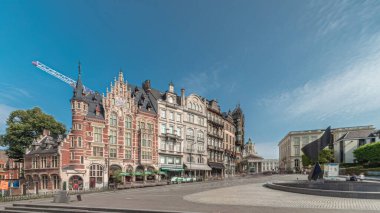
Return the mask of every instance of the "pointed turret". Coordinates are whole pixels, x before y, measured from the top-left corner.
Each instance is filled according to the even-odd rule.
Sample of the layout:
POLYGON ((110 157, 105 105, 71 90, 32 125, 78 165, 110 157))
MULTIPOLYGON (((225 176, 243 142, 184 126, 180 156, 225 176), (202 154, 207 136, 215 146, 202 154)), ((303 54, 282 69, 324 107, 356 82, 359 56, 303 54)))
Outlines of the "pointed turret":
POLYGON ((120 68, 119 75, 119 81, 122 82, 124 81, 123 74, 122 70, 120 68))
POLYGON ((73 98, 76 99, 81 99, 84 95, 84 88, 81 78, 81 65, 79 61, 78 68, 78 79, 76 83, 76 85, 74 89, 74 91, 73 98))

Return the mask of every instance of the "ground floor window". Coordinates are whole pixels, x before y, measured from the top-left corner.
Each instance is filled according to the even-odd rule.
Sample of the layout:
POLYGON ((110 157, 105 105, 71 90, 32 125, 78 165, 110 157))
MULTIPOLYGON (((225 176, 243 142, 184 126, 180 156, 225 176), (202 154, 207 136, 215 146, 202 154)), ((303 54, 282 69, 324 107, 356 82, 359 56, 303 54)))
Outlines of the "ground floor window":
POLYGON ((41 185, 41 189, 47 189, 48 187, 48 176, 47 175, 43 175, 41 179, 42 183, 41 185))
POLYGON ((98 164, 95 164, 90 166, 90 187, 93 188, 95 187, 95 183, 99 183, 97 184, 103 183, 103 166, 102 166, 98 164))
POLYGON ((53 175, 55 176, 52 176, 53 185, 53 189, 59 189, 60 187, 60 183, 59 176, 57 175, 53 175))

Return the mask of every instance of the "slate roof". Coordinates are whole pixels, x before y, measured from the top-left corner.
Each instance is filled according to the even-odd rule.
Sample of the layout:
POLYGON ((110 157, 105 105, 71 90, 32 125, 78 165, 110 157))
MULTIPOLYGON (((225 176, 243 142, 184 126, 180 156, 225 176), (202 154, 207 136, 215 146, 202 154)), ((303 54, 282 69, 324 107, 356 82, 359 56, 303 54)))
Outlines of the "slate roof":
POLYGON ((43 138, 38 141, 32 143, 31 148, 32 146, 31 151, 25 154, 26 156, 30 155, 39 154, 51 154, 56 153, 58 152, 58 148, 63 139, 64 136, 60 136, 56 138, 54 138, 51 136, 44 136, 43 138))
POLYGON ((355 131, 350 131, 345 134, 340 138, 337 140, 336 141, 344 140, 359 139, 364 139, 368 138, 371 134, 372 132, 373 134, 373 130, 359 130, 355 131))
POLYGON ((380 130, 377 130, 373 132, 367 137, 376 137, 380 135, 380 130))
POLYGON ((157 114, 158 112, 158 107, 157 100, 161 98, 162 96, 163 95, 159 91, 154 89, 146 90, 140 87, 132 85, 128 85, 128 87, 131 91, 132 98, 133 97, 135 97, 135 103, 140 109, 142 111, 153 114, 157 114), (150 109, 150 110, 147 109, 151 108, 150 109))

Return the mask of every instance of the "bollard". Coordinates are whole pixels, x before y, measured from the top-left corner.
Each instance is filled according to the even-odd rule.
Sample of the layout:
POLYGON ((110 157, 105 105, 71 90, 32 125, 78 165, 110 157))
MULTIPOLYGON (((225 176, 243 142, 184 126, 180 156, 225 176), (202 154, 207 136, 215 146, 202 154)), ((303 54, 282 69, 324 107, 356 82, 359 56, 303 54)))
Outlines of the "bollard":
POLYGON ((77 196, 77 200, 80 201, 82 201, 81 196, 81 194, 78 194, 77 196))

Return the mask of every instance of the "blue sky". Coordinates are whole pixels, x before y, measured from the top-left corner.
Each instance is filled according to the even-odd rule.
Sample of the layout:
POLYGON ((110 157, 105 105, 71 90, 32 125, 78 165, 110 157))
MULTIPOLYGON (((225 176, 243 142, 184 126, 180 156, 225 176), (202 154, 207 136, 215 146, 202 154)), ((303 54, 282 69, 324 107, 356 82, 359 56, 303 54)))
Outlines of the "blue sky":
POLYGON ((170 81, 174 82, 177 92, 183 86, 187 93, 195 92, 210 99, 216 98, 225 112, 240 103, 246 115, 246 138, 251 137, 256 144, 258 153, 267 158, 278 157, 277 143, 291 130, 325 128, 330 125, 337 127, 372 124, 380 127, 380 1, 374 1, 239 1, 204 0, 200 1, 3 1, 0 10, 0 132, 4 132, 4 121, 10 111, 38 106, 71 128, 70 100, 73 90, 67 85, 32 66, 31 61, 38 60, 73 79, 77 79, 77 62, 82 61, 83 83, 92 89, 103 92, 121 68, 128 82, 139 85, 146 79, 151 79, 153 87, 165 91, 170 81))

